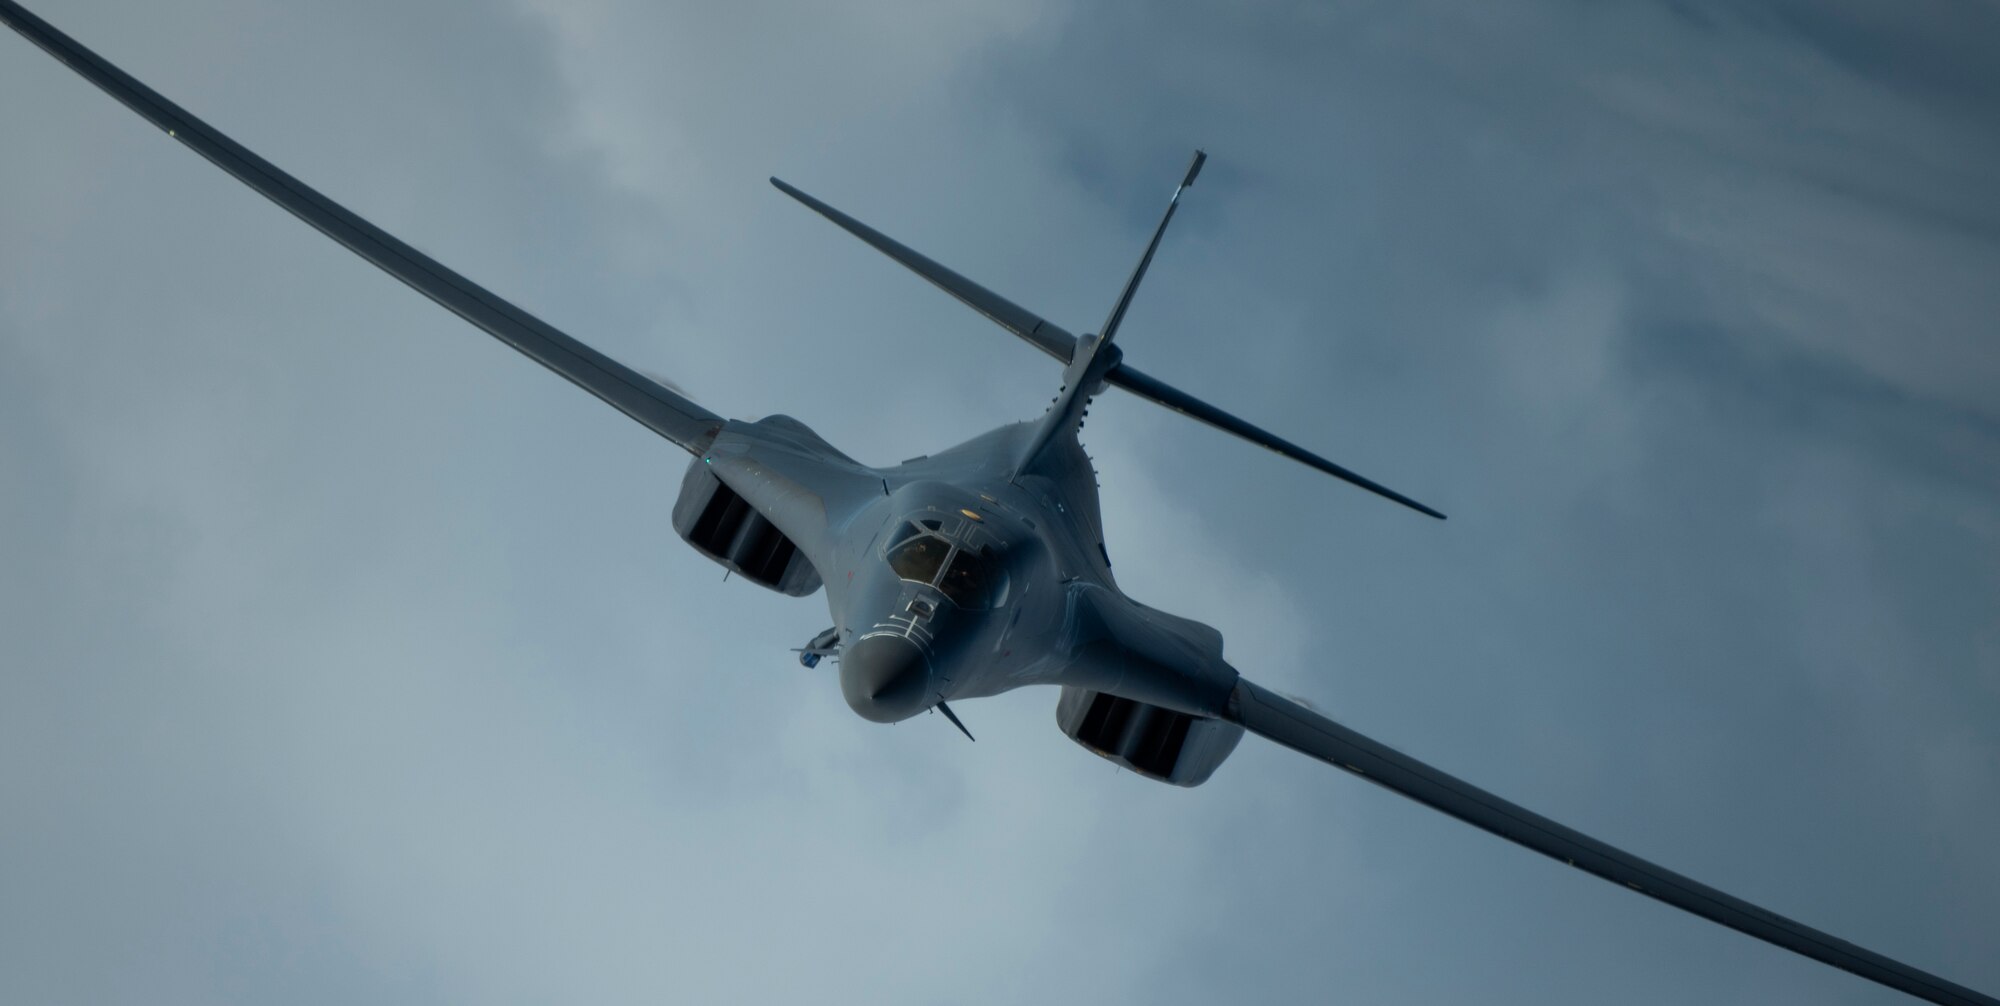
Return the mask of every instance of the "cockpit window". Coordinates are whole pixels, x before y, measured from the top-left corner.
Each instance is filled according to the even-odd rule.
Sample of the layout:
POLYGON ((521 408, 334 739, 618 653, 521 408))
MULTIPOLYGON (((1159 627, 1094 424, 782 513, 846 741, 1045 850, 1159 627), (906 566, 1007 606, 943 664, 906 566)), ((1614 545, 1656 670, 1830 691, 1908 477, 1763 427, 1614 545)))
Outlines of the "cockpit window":
POLYGON ((978 609, 992 606, 1004 589, 1004 575, 999 573, 989 555, 975 553, 961 548, 953 557, 938 586, 948 599, 961 608, 978 609))
POLYGON ((1007 575, 990 543, 974 546, 946 536, 942 521, 932 518, 911 517, 897 523, 885 551, 885 561, 900 579, 937 587, 955 607, 977 610, 990 609, 1004 604, 1008 586, 1007 575))
POLYGON ((933 582, 951 547, 944 539, 924 533, 891 547, 886 559, 893 571, 902 579, 926 583, 933 582))

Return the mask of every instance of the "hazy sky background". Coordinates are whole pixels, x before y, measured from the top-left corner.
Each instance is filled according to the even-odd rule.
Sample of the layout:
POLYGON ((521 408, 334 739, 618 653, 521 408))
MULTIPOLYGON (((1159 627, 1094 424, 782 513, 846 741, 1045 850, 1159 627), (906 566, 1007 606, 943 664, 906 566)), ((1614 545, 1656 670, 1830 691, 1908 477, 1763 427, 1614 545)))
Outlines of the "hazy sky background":
MULTIPOLYGON (((252 148, 545 319, 732 416, 792 413, 864 461, 891 463, 1037 412, 1058 381, 1053 364, 769 188, 776 173, 1079 332, 1101 320, 1194 145, 1212 155, 1120 336, 1134 363, 1452 514, 1439 525, 1126 396, 1102 398, 1084 437, 1101 470, 1112 557, 1130 594, 1221 628, 1236 666, 1365 732, 1637 854, 1989 994, 2000 994, 2000 14, 1991 3, 1514 3, 667 5, 629 0, 39 2, 37 12, 252 148)), ((803 671, 788 651, 828 623, 824 607, 731 581, 678 541, 667 522, 685 458, 673 447, 391 281, 167 139, 10 32, 0 40, 0 821, 0 1001, 30 1003, 1254 1001, 1893 1004, 1911 1000, 1576 873, 1255 738, 1192 792, 1121 774, 1059 735, 1049 690, 966 704, 974 745, 933 716, 886 729, 853 716, 827 669, 803 671)))

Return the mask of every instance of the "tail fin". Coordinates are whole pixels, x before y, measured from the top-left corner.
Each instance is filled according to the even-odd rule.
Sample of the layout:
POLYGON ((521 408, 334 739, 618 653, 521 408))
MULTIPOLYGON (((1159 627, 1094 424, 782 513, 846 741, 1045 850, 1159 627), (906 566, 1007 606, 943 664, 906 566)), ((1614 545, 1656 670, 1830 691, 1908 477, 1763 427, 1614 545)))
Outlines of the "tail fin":
POLYGON ((1445 515, 1128 366, 1112 340, 1176 210, 1181 193, 1191 186, 1205 161, 1205 153, 1197 151, 1143 255, 1104 324, 1102 334, 1079 337, 775 177, 770 179, 773 185, 1035 347, 1066 365, 1062 389, 1016 463, 1016 471, 1029 465, 1058 434, 1075 430, 1089 399, 1107 385, 1116 386, 1439 520, 1445 515))
POLYGON ((1101 330, 1103 343, 1111 342, 1141 281, 1153 258, 1166 228, 1173 218, 1181 194, 1194 183, 1205 161, 1205 152, 1197 149, 1183 178, 1170 199, 1169 204, 1144 253, 1101 330))
POLYGON ((1197 149, 1183 180, 1177 187, 1138 264, 1127 281, 1098 335, 1083 335, 1066 368, 1057 398, 1015 460, 1014 471, 1027 471, 1050 443, 1062 436, 1076 433, 1090 399, 1101 392, 1108 374, 1119 366, 1122 353, 1111 343, 1171 221, 1183 191, 1192 185, 1205 160, 1205 153, 1197 149))

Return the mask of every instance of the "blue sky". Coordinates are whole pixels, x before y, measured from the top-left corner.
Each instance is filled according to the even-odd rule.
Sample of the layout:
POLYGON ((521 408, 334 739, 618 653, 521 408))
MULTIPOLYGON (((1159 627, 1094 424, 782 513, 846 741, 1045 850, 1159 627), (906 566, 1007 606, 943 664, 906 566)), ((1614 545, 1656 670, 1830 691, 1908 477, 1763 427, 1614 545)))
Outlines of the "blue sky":
MULTIPOLYGON (((1073 5, 1067 3, 688 7, 617 1, 310 5, 211 0, 165 5, 75 1, 37 12, 272 160, 547 320, 732 416, 791 413, 864 461, 895 462, 1037 412, 1058 379, 1051 363, 769 189, 776 173, 1077 331, 1101 319, 1194 145, 1211 153, 1119 338, 1136 364, 1450 513, 1440 526, 1132 399, 1103 398, 1089 425, 1120 582, 1137 598, 1220 627, 1234 665, 1363 731, 1580 829, 1808 923, 1989 993, 2000 987, 2000 403, 1998 15, 1990 5, 1817 3, 1073 5)), ((962 708, 976 746, 932 716, 888 729, 852 716, 829 673, 802 671, 788 653, 826 624, 824 606, 725 582, 667 524, 683 461, 671 446, 468 328, 249 193, 10 34, 0 54, 0 581, 0 999, 49 1002, 1229 1001, 1341 995, 1368 1002, 1898 1003, 1904 997, 1630 895, 1254 739, 1193 792, 1118 774, 1055 730, 1052 692, 1024 691, 962 708)))

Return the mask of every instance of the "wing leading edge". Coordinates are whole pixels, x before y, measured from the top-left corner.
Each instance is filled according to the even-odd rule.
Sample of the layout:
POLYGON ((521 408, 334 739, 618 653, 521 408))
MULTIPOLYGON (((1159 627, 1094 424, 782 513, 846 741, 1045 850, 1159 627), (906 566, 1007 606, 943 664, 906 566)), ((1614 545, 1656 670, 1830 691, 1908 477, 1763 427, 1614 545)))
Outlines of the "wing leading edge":
POLYGON ((291 176, 165 98, 11 0, 0 0, 1 20, 111 96, 217 166, 310 225, 434 301, 692 453, 699 453, 712 441, 722 422, 715 414, 564 333, 432 259, 291 176))
POLYGON ((1665 903, 1800 954, 1923 999, 1948 1006, 2000 1006, 2000 1001, 1793 921, 1599 841, 1496 796, 1360 734, 1247 680, 1240 679, 1230 701, 1230 717, 1249 731, 1350 772, 1484 830, 1665 903))

